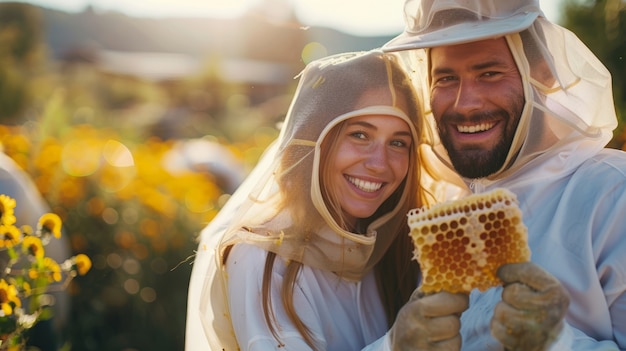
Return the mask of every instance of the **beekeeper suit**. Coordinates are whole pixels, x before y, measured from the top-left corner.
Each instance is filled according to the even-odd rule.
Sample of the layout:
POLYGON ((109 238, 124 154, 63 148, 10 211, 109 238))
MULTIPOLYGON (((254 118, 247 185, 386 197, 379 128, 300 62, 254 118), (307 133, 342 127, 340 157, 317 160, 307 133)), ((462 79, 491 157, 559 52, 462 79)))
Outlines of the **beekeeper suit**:
MULTIPOLYGON (((427 173, 418 171, 422 164, 417 151, 422 123, 413 83, 408 81, 394 54, 383 54, 379 49, 366 52, 341 54, 321 59, 308 65, 300 76, 300 81, 280 134, 251 174, 203 233, 195 260, 189 290, 186 341, 186 350, 222 350, 253 349, 322 350, 358 350, 370 344, 372 349, 383 347, 382 338, 390 326, 379 292, 380 284, 374 270, 401 234, 407 254, 392 260, 412 259, 406 216, 410 209, 427 202, 430 195, 448 193, 440 185, 435 171, 428 173, 432 182, 419 185, 418 180, 427 173), (328 137, 337 126, 351 118, 370 115, 403 119, 412 131, 408 173, 403 182, 385 202, 387 210, 378 211, 363 223, 363 227, 350 230, 332 213, 339 209, 328 204, 329 181, 321 185, 331 166, 323 167, 323 145, 332 145, 339 137, 328 137), (258 287, 266 285, 264 267, 267 251, 277 255, 271 294, 273 305, 272 314, 284 346, 269 332, 258 287), (311 336, 311 343, 306 341, 280 306, 285 295, 292 296, 294 306, 311 336), (280 282, 286 279, 286 264, 293 261, 302 263, 294 289, 280 293, 280 282)), ((417 272, 399 280, 415 282, 407 288, 409 296, 417 285, 417 272)), ((389 270, 386 275, 400 275, 399 271, 389 270)))
MULTIPOLYGON (((484 177, 462 180, 473 193, 480 193, 499 187, 507 188, 517 195, 528 232, 533 262, 555 276, 570 294, 570 304, 565 317, 565 323, 552 347, 561 350, 626 350, 626 152, 605 148, 617 124, 609 72, 585 45, 571 32, 547 20, 539 7, 539 0, 516 0, 508 1, 486 0, 407 0, 404 7, 406 23, 404 32, 386 44, 382 50, 402 52, 408 70, 424 77, 429 75, 429 48, 466 43, 504 36, 521 76, 525 101, 520 120, 505 162, 500 169, 484 177)), ((501 287, 481 293, 474 290, 470 296, 469 308, 461 316, 462 350, 502 350, 502 346, 491 336, 490 327, 494 306, 501 298, 501 287)), ((454 170, 448 154, 440 140, 429 104, 430 80, 422 80, 426 115, 433 131, 427 143, 438 162, 454 170)), ((493 91, 497 95, 507 92, 493 91)))

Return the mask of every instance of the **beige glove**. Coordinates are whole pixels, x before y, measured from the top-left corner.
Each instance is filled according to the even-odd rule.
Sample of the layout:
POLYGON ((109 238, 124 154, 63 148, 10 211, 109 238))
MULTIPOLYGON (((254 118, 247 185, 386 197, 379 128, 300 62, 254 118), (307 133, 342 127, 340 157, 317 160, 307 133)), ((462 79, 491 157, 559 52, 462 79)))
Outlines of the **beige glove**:
POLYGON ((563 326, 563 319, 569 304, 569 295, 557 279, 537 265, 530 262, 507 264, 500 267, 497 274, 504 284, 501 301, 496 305, 491 323, 491 331, 493 336, 502 343, 506 350, 513 351, 542 351, 547 349, 558 336, 563 326))
POLYGON ((460 322, 460 314, 468 308, 469 299, 467 294, 454 294, 446 292, 440 292, 424 296, 417 288, 411 298, 400 311, 389 333, 391 342, 391 349, 395 351, 415 350, 424 351, 456 351, 461 349, 460 322))

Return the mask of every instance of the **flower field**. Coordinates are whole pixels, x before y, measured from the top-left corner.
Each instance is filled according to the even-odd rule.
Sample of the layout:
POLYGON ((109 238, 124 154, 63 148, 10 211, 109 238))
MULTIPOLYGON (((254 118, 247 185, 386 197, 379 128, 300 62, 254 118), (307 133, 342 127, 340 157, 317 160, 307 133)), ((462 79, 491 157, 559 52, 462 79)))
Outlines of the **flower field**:
MULTIPOLYGON (((81 252, 88 256, 93 264, 90 272, 71 281, 67 287, 71 301, 70 317, 63 329, 68 350, 130 350, 137 349, 172 350, 181 347, 184 336, 187 285, 192 266, 196 235, 212 219, 228 196, 227 190, 209 169, 174 167, 166 160, 185 156, 176 149, 180 141, 162 141, 155 137, 141 142, 125 142, 115 131, 86 125, 77 125, 67 129, 62 137, 43 137, 31 125, 28 129, 24 126, 0 127, 0 137, 5 153, 14 159, 32 178, 53 212, 59 216, 73 252, 81 252)), ((222 148, 243 165, 247 151, 264 149, 274 136, 268 135, 247 144, 226 145, 222 148)))

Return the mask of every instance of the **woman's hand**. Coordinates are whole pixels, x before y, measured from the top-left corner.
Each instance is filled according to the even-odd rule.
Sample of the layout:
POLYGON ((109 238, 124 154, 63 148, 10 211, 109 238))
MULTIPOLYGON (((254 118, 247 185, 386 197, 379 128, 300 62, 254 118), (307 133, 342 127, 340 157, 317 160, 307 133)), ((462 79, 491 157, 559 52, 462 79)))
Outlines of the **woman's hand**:
POLYGON ((537 351, 546 350, 558 336, 563 326, 563 319, 567 311, 569 303, 569 295, 556 278, 534 263, 526 262, 525 263, 507 264, 500 267, 497 274, 504 284, 501 301, 496 305, 491 323, 491 331, 493 336, 502 343, 506 350, 515 351, 537 351))
POLYGON ((468 308, 469 298, 467 294, 452 294, 445 291, 424 296, 417 288, 411 298, 399 312, 395 322, 390 331, 391 349, 395 351, 415 350, 424 351, 458 351, 461 347, 460 324, 460 314, 468 308))

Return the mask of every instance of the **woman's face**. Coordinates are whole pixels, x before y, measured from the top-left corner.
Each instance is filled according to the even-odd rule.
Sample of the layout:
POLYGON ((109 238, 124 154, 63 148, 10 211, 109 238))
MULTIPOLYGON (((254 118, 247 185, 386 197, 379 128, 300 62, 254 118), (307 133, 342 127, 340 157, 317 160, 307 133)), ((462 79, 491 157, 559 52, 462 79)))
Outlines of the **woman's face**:
POLYGON ((408 171, 410 152, 413 141, 411 131, 407 123, 398 117, 386 115, 369 115, 355 117, 345 121, 345 127, 337 140, 336 154, 331 156, 330 169, 330 181, 340 203, 346 223, 354 224, 357 218, 366 218, 371 216, 398 187, 404 179, 408 171))

